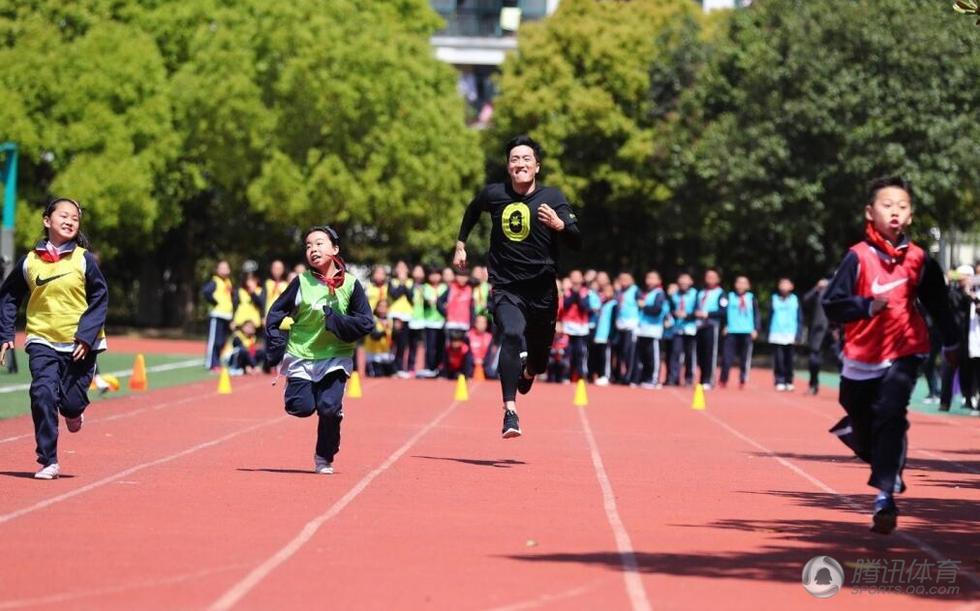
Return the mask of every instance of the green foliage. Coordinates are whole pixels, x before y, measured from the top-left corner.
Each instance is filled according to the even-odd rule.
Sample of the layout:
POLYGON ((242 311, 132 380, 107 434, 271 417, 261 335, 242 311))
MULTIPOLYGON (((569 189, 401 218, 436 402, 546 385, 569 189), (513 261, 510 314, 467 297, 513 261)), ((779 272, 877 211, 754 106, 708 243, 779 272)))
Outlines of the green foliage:
POLYGON ((586 242, 584 256, 569 262, 639 270, 655 264, 670 274, 683 267, 722 266, 728 274, 747 273, 763 280, 789 273, 805 284, 825 273, 860 234, 865 184, 878 174, 901 173, 913 182, 917 198, 915 235, 922 239, 930 226, 963 228, 976 222, 978 178, 971 168, 980 157, 980 54, 975 31, 969 23, 952 19, 944 6, 910 0, 884 0, 874 3, 842 3, 831 0, 760 0, 744 10, 692 15, 691 2, 639 1, 624 3, 566 0, 551 19, 521 30, 518 52, 504 64, 494 128, 486 135, 485 148, 493 173, 502 171, 502 143, 513 134, 527 131, 545 145, 544 181, 559 187, 580 207, 586 242))
POLYGON ((84 0, 68 3, 52 0, 0 0, 0 138, 19 142, 22 153, 18 239, 22 248, 38 237, 37 211, 53 193, 79 198, 87 210, 83 225, 117 280, 133 282, 140 265, 177 273, 181 283, 191 283, 197 259, 301 255, 297 231, 313 223, 331 222, 345 235, 345 255, 355 260, 439 253, 449 246, 464 205, 478 184, 483 163, 477 135, 464 126, 464 104, 455 91, 455 70, 433 58, 428 38, 441 24, 425 0, 299 0, 282 4, 257 0, 84 0))
POLYGON ((700 262, 720 264, 763 277, 786 273, 810 280, 828 271, 850 243, 860 238, 866 183, 876 175, 901 174, 913 183, 916 199, 914 234, 923 239, 929 227, 968 226, 976 221, 978 177, 970 168, 980 156, 980 57, 975 30, 968 23, 952 21, 943 6, 906 0, 886 0, 876 3, 841 3, 830 0, 770 0, 736 12, 697 83, 683 97, 684 132, 677 199, 696 208, 694 229, 710 240, 712 248, 701 253, 700 262))

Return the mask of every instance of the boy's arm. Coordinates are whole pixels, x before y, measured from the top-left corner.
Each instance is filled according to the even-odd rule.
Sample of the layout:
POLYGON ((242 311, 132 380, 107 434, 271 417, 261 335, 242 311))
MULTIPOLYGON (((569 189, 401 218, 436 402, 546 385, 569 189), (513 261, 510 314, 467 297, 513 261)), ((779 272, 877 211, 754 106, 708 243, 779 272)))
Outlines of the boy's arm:
POLYGON ((436 308, 440 314, 444 317, 447 315, 448 308, 448 304, 449 288, 441 294, 440 294, 436 300, 436 308))
POLYGON ((23 267, 27 256, 21 256, 0 288, 0 343, 13 342, 15 338, 15 325, 17 313, 21 302, 28 292, 28 288, 24 274, 23 267))
POLYGON ((81 317, 75 335, 75 339, 91 348, 97 343, 98 336, 105 324, 108 305, 108 291, 107 284, 95 257, 90 252, 86 252, 84 258, 86 266, 85 277, 86 296, 88 305, 81 317))
POLYGON ((261 314, 265 307, 265 299, 263 290, 258 290, 252 294, 251 292, 251 297, 254 304, 261 314))
POLYGON ((216 305, 216 300, 214 297, 214 293, 216 289, 216 283, 214 280, 210 280, 204 284, 201 290, 200 294, 206 301, 212 305, 216 305))
POLYGON ((296 300, 299 293, 299 278, 294 278, 271 306, 266 319, 266 361, 269 366, 273 366, 279 363, 283 358, 288 337, 288 333, 280 330, 283 319, 292 314, 295 309, 296 300))
POLYGON ((762 332, 762 322, 761 313, 758 301, 759 300, 753 297, 753 323, 755 331, 757 335, 762 332))
POLYGON ((802 343, 803 337, 803 312, 802 305, 798 300, 797 313, 797 329, 796 333, 795 342, 798 344, 802 343))
POLYGON ((718 309, 713 312, 707 313, 707 318, 710 320, 716 320, 723 324, 725 323, 727 316, 728 297, 723 291, 718 302, 718 309))
POLYGON ((872 299, 860 296, 854 294, 854 286, 856 282, 859 270, 859 261, 857 255, 852 252, 848 252, 830 281, 821 301, 828 319, 833 322, 841 324, 863 319, 871 318, 871 309, 872 299))
POLYGON ((959 331, 954 321, 947 296, 947 289, 941 267, 931 258, 926 258, 919 286, 918 295, 919 300, 931 317, 941 336, 944 349, 948 351, 957 348, 960 340, 959 331))
POLYGON ((663 293, 658 293, 655 297, 653 303, 648 305, 643 305, 643 313, 649 316, 655 316, 659 314, 663 306, 665 298, 663 293))
POLYGON ((344 314, 333 310, 328 306, 324 306, 324 312, 325 328, 332 333, 339 339, 345 342, 353 342, 369 334, 374 326, 374 318, 365 292, 359 283, 355 283, 348 307, 348 313, 344 314))
POLYGON ((574 250, 580 250, 582 246, 582 236, 576 217, 567 201, 562 197, 560 201, 553 206, 555 212, 564 224, 564 228, 558 233, 563 244, 574 250))

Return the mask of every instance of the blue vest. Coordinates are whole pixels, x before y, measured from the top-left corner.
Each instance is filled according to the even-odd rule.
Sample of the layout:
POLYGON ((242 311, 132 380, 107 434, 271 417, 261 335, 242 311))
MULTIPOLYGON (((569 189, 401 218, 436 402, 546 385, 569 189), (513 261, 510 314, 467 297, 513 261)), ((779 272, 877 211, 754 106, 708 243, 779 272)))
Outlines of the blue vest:
POLYGON ((745 300, 745 309, 740 308, 740 297, 735 291, 729 293, 727 312, 727 328, 729 333, 734 334, 750 334, 756 330, 755 311, 755 298, 753 292, 746 292, 743 296, 745 300))
POLYGON ((616 322, 617 322, 617 328, 634 328, 638 325, 640 312, 637 302, 637 297, 638 287, 634 284, 623 292, 620 299, 616 322))
POLYGON ((613 321, 613 311, 617 304, 616 299, 610 299, 600 307, 597 319, 594 341, 598 343, 604 343, 608 342, 611 333, 613 321))
POLYGON ((799 331, 799 304, 797 296, 791 293, 784 299, 777 294, 772 295, 772 315, 769 332, 769 343, 788 345, 794 343, 799 331))
MULTIPOLYGON (((698 291, 692 287, 686 292, 679 292, 675 297, 675 310, 680 309, 680 305, 683 304, 683 309, 687 316, 691 316, 696 309, 698 291)), ((693 318, 689 320, 677 321, 675 325, 675 333, 687 335, 695 335, 697 326, 697 321, 693 318)))
POLYGON ((659 311, 652 315, 648 314, 642 309, 640 311, 640 319, 638 331, 638 335, 642 337, 651 337, 659 339, 663 336, 663 328, 664 320, 669 311, 670 305, 665 293, 662 288, 656 288, 648 293, 645 297, 643 304, 645 308, 653 305, 659 296, 664 297, 659 311))
POLYGON ((697 292, 697 301, 698 309, 708 313, 712 313, 717 312, 720 308, 720 302, 724 291, 719 287, 712 289, 703 289, 697 292))

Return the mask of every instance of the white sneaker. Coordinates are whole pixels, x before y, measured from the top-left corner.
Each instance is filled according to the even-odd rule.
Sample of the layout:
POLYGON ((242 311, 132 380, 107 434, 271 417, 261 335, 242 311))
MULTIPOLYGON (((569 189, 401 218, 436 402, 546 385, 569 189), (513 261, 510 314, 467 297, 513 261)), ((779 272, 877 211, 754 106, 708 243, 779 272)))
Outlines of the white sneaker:
POLYGON ((327 475, 335 473, 331 462, 326 461, 325 459, 315 454, 315 461, 314 472, 318 474, 323 474, 327 475))
POLYGON ((653 390, 659 388, 658 384, 646 382, 641 384, 641 388, 649 390, 653 390))
POLYGON ((594 384, 597 386, 608 386, 610 382, 609 382, 608 378, 604 377, 600 377, 595 380, 594 384))
POLYGON ((65 418, 65 421, 67 429, 70 433, 77 433, 82 427, 84 420, 84 415, 82 414, 75 418, 65 418))
POLYGON ((55 479, 59 476, 60 468, 58 463, 53 463, 46 466, 34 474, 34 479, 47 480, 55 479))
POLYGON ((702 384, 702 388, 704 391, 708 391, 711 390, 712 386, 710 383, 704 383, 706 384, 702 384))
POLYGON ((786 386, 786 390, 787 392, 791 392, 795 390, 795 385, 793 384, 787 384, 786 386))
POLYGON ((777 392, 785 392, 789 389, 788 388, 786 384, 780 383, 781 384, 776 384, 775 388, 777 392))
POLYGON ((396 377, 400 379, 408 379, 413 377, 412 373, 411 373, 407 371, 399 371, 396 373, 396 377))

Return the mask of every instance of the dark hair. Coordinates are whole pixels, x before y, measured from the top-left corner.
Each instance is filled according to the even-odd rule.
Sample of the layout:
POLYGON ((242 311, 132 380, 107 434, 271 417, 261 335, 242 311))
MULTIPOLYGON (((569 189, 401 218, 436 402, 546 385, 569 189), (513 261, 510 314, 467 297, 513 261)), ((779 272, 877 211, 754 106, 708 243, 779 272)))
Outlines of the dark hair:
POLYGON ((506 145, 505 151, 507 159, 509 160, 511 152, 513 149, 519 146, 527 146, 531 148, 534 153, 536 161, 540 164, 543 155, 542 150, 539 144, 529 136, 525 134, 521 134, 511 139, 506 145))
MULTIPOLYGON (((83 210, 79 203, 72 199, 64 197, 56 197, 47 204, 42 214, 42 218, 49 218, 59 204, 65 202, 69 203, 75 206, 78 212, 79 220, 79 228, 74 239, 75 243, 83 248, 90 248, 89 241, 80 228, 80 222, 83 210)), ((46 239, 48 236, 48 229, 42 227, 42 236, 46 239)))
POLYGON ((341 244, 339 236, 335 230, 328 225, 317 225, 311 227, 304 232, 302 238, 304 244, 309 235, 315 232, 321 232, 326 233, 335 247, 340 248, 341 244))
POLYGON ((878 192, 884 188, 893 187, 899 188, 907 192, 911 201, 913 197, 911 186, 905 179, 900 176, 888 176, 877 178, 871 181, 868 186, 868 195, 867 204, 871 205, 875 200, 878 192))

